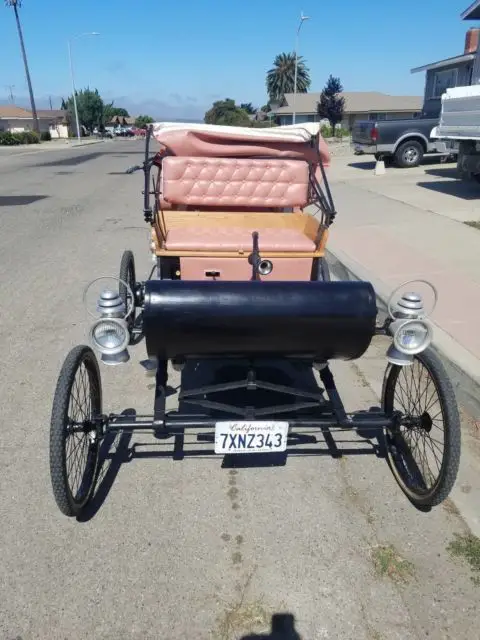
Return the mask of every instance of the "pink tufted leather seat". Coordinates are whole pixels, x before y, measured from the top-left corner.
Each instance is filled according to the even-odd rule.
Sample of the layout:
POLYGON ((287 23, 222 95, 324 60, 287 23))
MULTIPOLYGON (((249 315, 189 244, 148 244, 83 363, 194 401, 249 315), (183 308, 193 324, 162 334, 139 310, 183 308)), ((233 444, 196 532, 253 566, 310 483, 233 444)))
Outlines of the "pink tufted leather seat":
POLYGON ((184 157, 168 156, 163 159, 160 191, 162 200, 168 205, 182 205, 203 207, 256 208, 269 208, 304 207, 308 202, 309 180, 309 166, 307 162, 299 160, 279 159, 218 158, 202 157, 184 157))

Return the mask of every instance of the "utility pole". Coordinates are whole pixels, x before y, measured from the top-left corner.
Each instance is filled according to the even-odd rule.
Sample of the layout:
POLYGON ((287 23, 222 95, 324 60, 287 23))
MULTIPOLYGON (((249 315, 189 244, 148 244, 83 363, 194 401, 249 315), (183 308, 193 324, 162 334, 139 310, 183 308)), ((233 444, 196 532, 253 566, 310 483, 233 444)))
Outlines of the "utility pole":
POLYGON ((7 85, 6 87, 9 91, 10 96, 10 100, 12 104, 15 104, 15 98, 14 100, 13 90, 15 87, 15 85, 7 85))
POLYGON ((304 21, 310 19, 309 16, 305 16, 302 11, 300 18, 300 22, 298 26, 296 34, 295 47, 295 61, 294 84, 293 106, 293 110, 292 123, 295 124, 296 122, 296 99, 297 89, 298 67, 298 53, 299 33, 304 21))
POLYGON ((35 132, 39 133, 39 125, 33 91, 31 79, 28 65, 27 58, 23 36, 18 9, 21 4, 20 0, 6 0, 7 5, 13 7, 17 27, 24 64, 30 100, 33 122, 33 128, 35 132))

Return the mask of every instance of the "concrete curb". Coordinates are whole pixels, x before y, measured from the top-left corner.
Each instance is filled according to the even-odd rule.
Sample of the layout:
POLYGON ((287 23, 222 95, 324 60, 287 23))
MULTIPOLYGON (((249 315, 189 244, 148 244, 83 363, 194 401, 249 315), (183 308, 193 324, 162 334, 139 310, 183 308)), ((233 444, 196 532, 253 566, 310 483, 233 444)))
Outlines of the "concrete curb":
POLYGON ((69 148, 74 148, 84 146, 92 145, 101 143, 105 143, 105 140, 101 139, 98 140, 88 141, 78 143, 78 142, 65 145, 71 147, 69 148))
MULTIPOLYGON (((441 358, 454 387, 459 403, 472 418, 480 421, 480 362, 476 357, 459 344, 447 333, 432 321, 434 332, 433 347, 441 358)), ((362 280, 371 282, 377 294, 377 303, 380 311, 386 314, 387 304, 391 290, 389 286, 373 275, 362 266, 338 249, 330 247, 326 252, 327 261, 334 277, 344 280, 362 280)))

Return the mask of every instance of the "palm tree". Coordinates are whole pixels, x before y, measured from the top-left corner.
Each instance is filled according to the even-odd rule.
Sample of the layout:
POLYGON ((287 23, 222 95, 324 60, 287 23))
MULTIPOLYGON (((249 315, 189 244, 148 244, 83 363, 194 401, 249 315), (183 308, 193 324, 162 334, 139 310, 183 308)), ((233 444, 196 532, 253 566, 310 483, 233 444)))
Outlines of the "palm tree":
POLYGON ((22 53, 27 81, 29 91, 34 131, 39 132, 39 127, 37 114, 34 97, 30 75, 27 59, 22 30, 18 10, 21 6, 21 0, 5 0, 6 7, 13 7, 19 36, 22 53))
MULTIPOLYGON (((271 101, 276 102, 280 101, 286 93, 293 93, 295 82, 295 53, 282 53, 276 56, 272 67, 267 73, 266 82, 267 92, 271 101)), ((311 81, 309 74, 309 70, 306 66, 302 56, 298 56, 297 77, 297 93, 306 93, 310 87, 311 81)))

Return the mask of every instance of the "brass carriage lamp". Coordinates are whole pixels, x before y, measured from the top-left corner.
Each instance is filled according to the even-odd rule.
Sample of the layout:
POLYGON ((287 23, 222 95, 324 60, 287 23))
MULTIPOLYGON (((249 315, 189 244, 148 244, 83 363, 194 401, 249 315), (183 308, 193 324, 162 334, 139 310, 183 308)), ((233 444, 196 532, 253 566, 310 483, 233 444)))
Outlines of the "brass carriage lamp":
POLYGON ((389 346, 386 356, 388 361, 392 364, 403 366, 412 364, 413 356, 427 349, 432 340, 432 326, 427 322, 422 297, 414 291, 403 295, 393 307, 389 301, 388 310, 392 319, 388 329, 393 338, 393 343, 389 346))
POLYGON ((130 357, 127 347, 129 343, 130 337, 127 323, 125 319, 126 311, 125 306, 119 294, 112 290, 106 289, 101 293, 97 303, 97 311, 102 315, 93 324, 90 330, 90 339, 93 345, 101 354, 101 359, 104 364, 111 365, 115 365, 127 362, 130 357))

